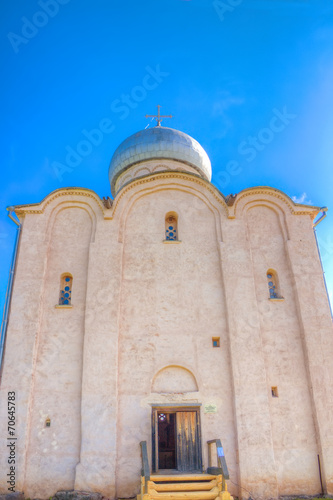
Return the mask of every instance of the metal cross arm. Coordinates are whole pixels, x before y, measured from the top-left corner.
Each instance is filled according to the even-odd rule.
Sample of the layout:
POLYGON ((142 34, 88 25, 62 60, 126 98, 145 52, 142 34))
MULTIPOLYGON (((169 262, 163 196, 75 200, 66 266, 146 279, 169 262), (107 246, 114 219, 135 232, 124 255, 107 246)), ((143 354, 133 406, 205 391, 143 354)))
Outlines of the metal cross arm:
POLYGON ((158 114, 156 115, 145 115, 146 118, 150 117, 155 118, 157 122, 157 126, 161 126, 162 117, 163 118, 173 118, 173 116, 171 115, 160 115, 160 105, 157 105, 158 110, 158 114))

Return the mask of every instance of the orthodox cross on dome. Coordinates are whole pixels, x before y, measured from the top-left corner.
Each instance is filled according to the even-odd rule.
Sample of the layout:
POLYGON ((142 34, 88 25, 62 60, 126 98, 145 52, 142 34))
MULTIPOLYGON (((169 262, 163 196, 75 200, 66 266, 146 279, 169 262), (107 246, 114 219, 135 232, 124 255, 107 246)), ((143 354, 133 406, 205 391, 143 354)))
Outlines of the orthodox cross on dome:
POLYGON ((162 117, 163 118, 171 118, 174 116, 170 115, 160 115, 160 105, 157 105, 158 110, 158 114, 156 115, 145 115, 146 118, 150 117, 155 118, 157 122, 157 126, 161 126, 162 117))

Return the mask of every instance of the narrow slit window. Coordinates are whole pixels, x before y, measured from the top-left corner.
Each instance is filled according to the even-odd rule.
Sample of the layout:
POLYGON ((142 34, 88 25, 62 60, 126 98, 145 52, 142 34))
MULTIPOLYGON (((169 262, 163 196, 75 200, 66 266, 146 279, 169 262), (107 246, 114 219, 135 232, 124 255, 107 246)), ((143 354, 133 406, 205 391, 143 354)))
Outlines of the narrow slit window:
POLYGON ((278 396, 278 389, 275 385, 274 387, 271 387, 271 391, 272 397, 273 397, 277 398, 278 396))
POLYGON ((59 305, 71 305, 72 287, 73 278, 71 274, 66 274, 61 277, 61 283, 59 301, 59 305))
POLYGON ((212 337, 212 346, 215 347, 220 347, 220 337, 212 337))
POLYGON ((178 218, 176 214, 172 213, 168 213, 165 218, 165 239, 168 241, 177 241, 178 239, 178 218))

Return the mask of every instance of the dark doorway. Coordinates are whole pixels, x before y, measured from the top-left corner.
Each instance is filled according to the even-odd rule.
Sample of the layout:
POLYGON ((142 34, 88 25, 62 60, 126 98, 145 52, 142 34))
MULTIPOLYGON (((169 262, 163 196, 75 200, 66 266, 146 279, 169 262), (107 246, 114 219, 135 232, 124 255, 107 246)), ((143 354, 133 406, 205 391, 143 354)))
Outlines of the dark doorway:
POLYGON ((158 469, 177 469, 176 456, 176 413, 170 413, 158 412, 158 469))
POLYGON ((169 470, 193 472, 200 472, 202 467, 201 448, 200 412, 198 407, 154 407, 152 414, 152 451, 153 471, 157 472, 160 470, 169 470))

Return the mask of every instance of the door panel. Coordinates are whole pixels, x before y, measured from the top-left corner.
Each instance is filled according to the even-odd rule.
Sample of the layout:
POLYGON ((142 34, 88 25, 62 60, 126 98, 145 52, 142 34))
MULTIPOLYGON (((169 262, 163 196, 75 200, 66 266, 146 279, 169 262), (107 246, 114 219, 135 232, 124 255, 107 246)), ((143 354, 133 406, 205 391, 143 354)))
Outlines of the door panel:
POLYGON ((199 461, 199 457, 197 425, 197 412, 193 411, 187 411, 181 412, 177 412, 177 469, 180 471, 200 470, 199 461))
POLYGON ((176 462, 176 413, 159 412, 158 415, 158 469, 177 469, 176 462))

